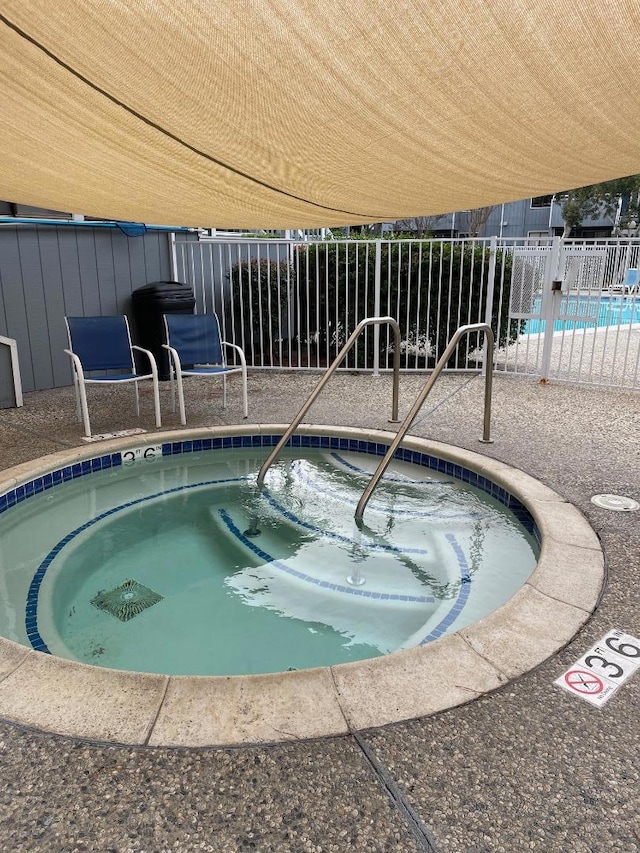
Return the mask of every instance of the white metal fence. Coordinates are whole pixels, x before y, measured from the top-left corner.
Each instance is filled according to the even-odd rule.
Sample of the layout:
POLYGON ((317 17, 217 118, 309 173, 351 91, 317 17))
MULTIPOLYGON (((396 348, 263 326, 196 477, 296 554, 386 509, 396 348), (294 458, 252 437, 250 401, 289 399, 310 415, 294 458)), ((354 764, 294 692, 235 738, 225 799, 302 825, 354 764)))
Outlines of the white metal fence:
POLYGON ((495 272, 501 287, 511 287, 506 323, 518 320, 523 325, 517 338, 497 353, 496 370, 537 375, 545 380, 568 381, 631 388, 640 388, 640 297, 637 286, 629 285, 640 259, 640 247, 637 242, 626 240, 594 241, 556 239, 551 243, 539 245, 513 245, 503 254, 503 267, 495 272), (506 273, 504 262, 511 255, 511 274, 506 273))
MULTIPOLYGON (((496 371, 538 375, 542 378, 640 388, 640 293, 624 285, 640 265, 640 242, 628 238, 605 241, 567 240, 542 241, 482 239, 432 240, 311 241, 304 244, 289 240, 179 240, 175 241, 174 276, 195 288, 198 312, 217 311, 225 338, 242 346, 252 367, 312 369, 328 367, 357 323, 365 317, 393 315, 402 329, 401 367, 408 372, 432 368, 459 325, 490 321, 497 335, 496 371)), ((345 361, 345 369, 379 371, 391 368, 394 346, 389 332, 377 326, 365 332, 345 361)), ((446 368, 450 370, 480 370, 482 356, 477 338, 462 343, 446 368)))

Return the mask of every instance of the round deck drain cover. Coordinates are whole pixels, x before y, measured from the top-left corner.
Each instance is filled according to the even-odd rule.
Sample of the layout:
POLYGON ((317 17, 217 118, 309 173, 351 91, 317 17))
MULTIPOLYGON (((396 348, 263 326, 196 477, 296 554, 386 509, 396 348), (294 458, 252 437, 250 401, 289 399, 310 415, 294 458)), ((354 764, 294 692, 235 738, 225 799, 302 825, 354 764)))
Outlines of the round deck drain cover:
POLYGON ((591 497, 591 502, 599 507, 611 510, 626 512, 638 510, 640 508, 640 504, 634 500, 628 497, 609 494, 599 494, 591 497))

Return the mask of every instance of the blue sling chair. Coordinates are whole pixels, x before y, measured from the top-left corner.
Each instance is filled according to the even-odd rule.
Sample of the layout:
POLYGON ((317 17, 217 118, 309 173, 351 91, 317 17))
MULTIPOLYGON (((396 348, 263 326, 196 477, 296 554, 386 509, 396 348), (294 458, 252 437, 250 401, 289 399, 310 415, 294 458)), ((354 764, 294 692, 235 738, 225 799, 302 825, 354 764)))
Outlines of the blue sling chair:
POLYGON ((636 268, 628 268, 625 273, 624 279, 619 285, 615 285, 612 289, 627 294, 640 293, 640 269, 636 268))
POLYGON ((85 386, 89 384, 111 384, 134 383, 136 413, 139 417, 139 403, 138 382, 149 379, 153 381, 156 428, 161 426, 161 421, 157 365, 153 354, 147 350, 132 344, 126 316, 95 316, 91 317, 65 317, 69 346, 65 351, 71 358, 76 399, 78 420, 83 420, 86 437, 91 437, 91 431, 85 386), (145 353, 150 365, 150 372, 143 374, 136 372, 133 350, 145 353), (103 372, 98 376, 87 376, 94 371, 103 372))
POLYGON ((244 419, 248 416, 246 359, 243 351, 239 346, 221 340, 219 323, 216 314, 165 314, 164 318, 167 343, 162 345, 169 351, 169 360, 173 407, 175 412, 175 394, 177 386, 177 392, 181 424, 186 425, 183 382, 183 376, 221 377, 223 384, 223 408, 226 408, 226 380, 228 375, 238 373, 242 374, 243 414, 244 419), (225 346, 233 349, 238 355, 240 364, 231 366, 227 364, 224 353, 225 346))

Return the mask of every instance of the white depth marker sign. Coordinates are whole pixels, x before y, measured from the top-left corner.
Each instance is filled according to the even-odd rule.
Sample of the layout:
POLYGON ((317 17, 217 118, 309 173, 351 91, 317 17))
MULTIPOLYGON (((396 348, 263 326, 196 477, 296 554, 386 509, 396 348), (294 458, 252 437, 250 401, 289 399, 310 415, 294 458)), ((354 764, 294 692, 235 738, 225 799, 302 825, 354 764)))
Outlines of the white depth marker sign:
POLYGON ((610 630, 607 634, 560 677, 552 683, 598 707, 602 707, 622 683, 628 679, 640 666, 640 639, 616 630, 610 630))
POLYGON ((128 449, 121 452, 122 461, 123 465, 130 465, 137 462, 149 462, 157 459, 162 458, 162 444, 157 444, 128 449))

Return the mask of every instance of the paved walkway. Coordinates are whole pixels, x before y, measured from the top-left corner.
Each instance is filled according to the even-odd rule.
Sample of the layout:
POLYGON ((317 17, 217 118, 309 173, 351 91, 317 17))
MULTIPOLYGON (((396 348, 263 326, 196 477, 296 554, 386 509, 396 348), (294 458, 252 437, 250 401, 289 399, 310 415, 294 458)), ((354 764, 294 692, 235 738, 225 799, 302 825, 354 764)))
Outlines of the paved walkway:
MULTIPOLYGON (((605 387, 614 387, 640 390, 640 324, 582 329, 554 333, 550 357, 549 376, 552 380, 582 382, 605 387)), ((520 335, 516 342, 498 352, 496 362, 497 370, 525 374, 540 375, 542 368, 544 340, 544 334, 520 335)), ((634 309, 637 301, 633 300, 634 309)))
MULTIPOLYGON (((555 679, 612 626, 640 637, 638 578, 640 545, 639 514, 609 512, 590 504, 593 493, 616 493, 640 499, 640 396, 635 393, 549 384, 518 377, 496 377, 494 389, 493 445, 480 445, 482 382, 467 376, 443 376, 412 432, 482 452, 526 470, 578 505, 602 539, 609 577, 596 613, 572 643, 535 670, 486 697, 434 717, 414 720, 354 736, 274 746, 220 749, 119 748, 49 736, 0 722, 0 851, 249 851, 434 851, 452 853, 537 850, 543 853, 629 852, 640 848, 639 796, 640 757, 638 727, 639 672, 600 710, 552 686, 555 679)), ((81 443, 70 389, 26 394, 24 409, 0 411, 0 468, 81 443)), ((388 428, 391 379, 339 374, 310 411, 307 421, 388 428)), ((297 411, 319 375, 251 373, 250 422, 287 422, 297 411)), ((94 433, 136 426, 128 389, 90 389, 94 433)), ((189 396, 189 426, 240 422, 239 389, 232 385, 227 419, 222 417, 217 386, 189 396)), ((401 413, 406 412, 424 379, 404 375, 401 382, 401 413)), ((142 426, 152 430, 150 397, 144 395, 142 426)), ((175 416, 165 415, 164 427, 177 427, 175 416)))

